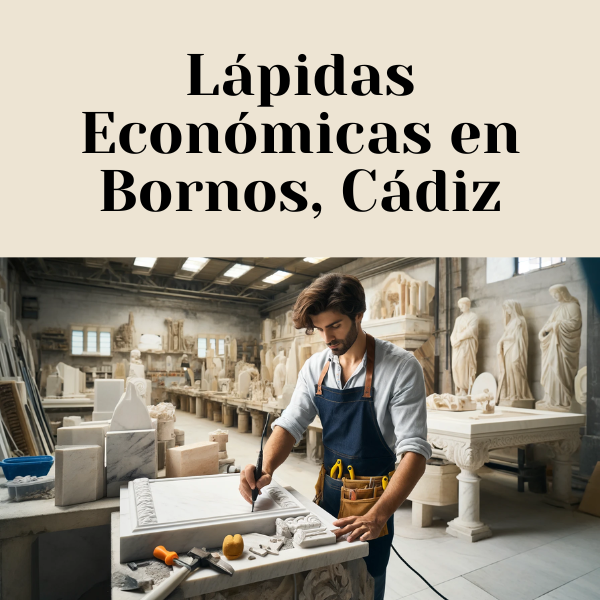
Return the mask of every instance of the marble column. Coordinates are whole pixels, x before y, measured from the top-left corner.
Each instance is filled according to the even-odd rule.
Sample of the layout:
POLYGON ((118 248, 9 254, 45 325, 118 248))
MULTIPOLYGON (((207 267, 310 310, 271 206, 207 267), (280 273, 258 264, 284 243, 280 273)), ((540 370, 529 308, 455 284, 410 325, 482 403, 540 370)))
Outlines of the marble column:
POLYGON ((192 396, 190 397, 189 398, 189 412, 193 414, 197 413, 196 412, 196 405, 197 397, 193 396, 192 396))
POLYGON ((579 436, 575 435, 563 440, 547 443, 546 445, 550 450, 553 460, 552 490, 544 499, 547 503, 565 508, 569 508, 579 503, 580 499, 574 497, 571 490, 572 470, 572 455, 578 450, 580 443, 579 436))
POLYGON ((416 281, 412 281, 410 285, 410 298, 409 315, 417 315, 418 297, 418 285, 416 281))
POLYGON ((206 418, 209 420, 213 420, 213 402, 206 400, 206 418))
POLYGON ((405 303, 406 297, 405 291, 406 287, 406 283, 403 281, 400 285, 400 315, 405 315, 406 313, 406 301, 405 303))
POLYGON ((459 484, 458 517, 448 523, 447 533, 465 541, 474 542, 490 537, 492 533, 489 527, 480 520, 480 478, 476 473, 489 458, 488 449, 484 443, 471 442, 447 441, 444 445, 443 450, 449 460, 457 465, 462 470, 457 477, 459 484))
POLYGON ((201 397, 197 397, 196 400, 196 417, 198 418, 202 418, 203 414, 202 415, 203 404, 203 400, 201 397))

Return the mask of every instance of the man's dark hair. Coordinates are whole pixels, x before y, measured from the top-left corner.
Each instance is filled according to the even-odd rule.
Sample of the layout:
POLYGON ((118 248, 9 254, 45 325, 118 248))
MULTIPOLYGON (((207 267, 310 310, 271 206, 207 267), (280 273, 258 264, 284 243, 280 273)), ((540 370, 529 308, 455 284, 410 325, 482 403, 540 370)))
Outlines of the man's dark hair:
POLYGON ((314 333, 314 326, 311 317, 330 310, 338 312, 349 317, 354 321, 355 316, 366 311, 366 305, 364 288, 358 279, 353 276, 333 273, 321 276, 308 287, 303 290, 298 297, 293 309, 293 322, 296 329, 305 328, 308 335, 314 333))

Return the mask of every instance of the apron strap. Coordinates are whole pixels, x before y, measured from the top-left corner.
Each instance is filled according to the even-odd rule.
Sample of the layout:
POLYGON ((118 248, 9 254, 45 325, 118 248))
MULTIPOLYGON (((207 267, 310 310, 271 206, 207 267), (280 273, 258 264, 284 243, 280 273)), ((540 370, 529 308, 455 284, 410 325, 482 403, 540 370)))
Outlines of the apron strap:
POLYGON ((328 371, 330 364, 330 360, 327 360, 320 375, 318 382, 317 390, 316 395, 322 396, 322 385, 325 377, 328 371))
POLYGON ((367 333, 366 335, 367 357, 366 374, 363 398, 371 398, 371 391, 374 367, 375 351, 375 340, 373 336, 367 333))

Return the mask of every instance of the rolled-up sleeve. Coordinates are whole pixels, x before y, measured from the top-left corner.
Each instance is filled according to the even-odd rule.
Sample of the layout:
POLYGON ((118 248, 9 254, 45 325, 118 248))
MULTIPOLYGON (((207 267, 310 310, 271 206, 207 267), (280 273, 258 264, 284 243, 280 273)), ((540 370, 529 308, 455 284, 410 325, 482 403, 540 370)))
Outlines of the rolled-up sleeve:
POLYGON ((300 442, 307 428, 317 415, 317 411, 314 401, 314 386, 307 383, 308 364, 308 360, 299 373, 296 386, 289 404, 280 417, 273 422, 272 429, 276 426, 280 426, 291 434, 295 439, 296 445, 300 442))
POLYGON ((425 383, 421 366, 416 358, 412 355, 407 358, 398 371, 393 389, 393 394, 389 404, 389 409, 393 424, 396 440, 395 450, 398 461, 405 452, 414 452, 422 455, 428 460, 432 454, 431 447, 427 440, 427 419, 425 383))

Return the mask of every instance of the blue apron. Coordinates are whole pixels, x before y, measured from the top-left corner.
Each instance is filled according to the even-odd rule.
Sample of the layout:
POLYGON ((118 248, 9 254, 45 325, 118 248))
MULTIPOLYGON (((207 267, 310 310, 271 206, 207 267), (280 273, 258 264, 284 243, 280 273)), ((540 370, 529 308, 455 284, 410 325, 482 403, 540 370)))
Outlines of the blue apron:
MULTIPOLYGON (((341 459, 345 472, 351 464, 356 475, 374 477, 386 475, 394 471, 396 456, 385 441, 378 424, 374 407, 372 383, 375 349, 375 339, 367 333, 367 371, 364 386, 341 390, 323 386, 322 383, 331 363, 327 362, 315 387, 315 402, 323 428, 325 478, 323 486, 323 495, 320 506, 337 519, 340 510, 342 479, 334 479, 328 475, 337 460, 341 459)), ((365 559, 369 573, 374 577, 384 574, 389 560, 394 528, 393 515, 387 522, 388 534, 377 539, 369 541, 369 554, 365 559)))

